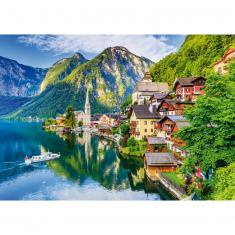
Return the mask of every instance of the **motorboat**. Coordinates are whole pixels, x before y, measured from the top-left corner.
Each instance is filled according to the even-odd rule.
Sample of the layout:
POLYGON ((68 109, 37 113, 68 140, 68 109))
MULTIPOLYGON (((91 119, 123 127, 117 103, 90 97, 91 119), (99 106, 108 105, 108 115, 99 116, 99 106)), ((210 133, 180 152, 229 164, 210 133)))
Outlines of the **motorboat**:
POLYGON ((36 156, 32 156, 30 159, 27 155, 24 160, 25 160, 25 164, 27 165, 31 165, 30 164, 39 162, 52 160, 57 159, 60 157, 60 153, 45 152, 47 153, 36 156))

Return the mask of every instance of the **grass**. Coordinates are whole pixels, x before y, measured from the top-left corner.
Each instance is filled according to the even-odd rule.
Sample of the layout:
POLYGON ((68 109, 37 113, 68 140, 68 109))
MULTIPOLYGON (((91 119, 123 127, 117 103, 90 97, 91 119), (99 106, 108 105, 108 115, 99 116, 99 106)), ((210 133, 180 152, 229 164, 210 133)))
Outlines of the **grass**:
POLYGON ((176 172, 166 172, 162 174, 164 175, 169 178, 169 179, 175 183, 180 186, 183 186, 184 184, 184 180, 182 175, 176 172))

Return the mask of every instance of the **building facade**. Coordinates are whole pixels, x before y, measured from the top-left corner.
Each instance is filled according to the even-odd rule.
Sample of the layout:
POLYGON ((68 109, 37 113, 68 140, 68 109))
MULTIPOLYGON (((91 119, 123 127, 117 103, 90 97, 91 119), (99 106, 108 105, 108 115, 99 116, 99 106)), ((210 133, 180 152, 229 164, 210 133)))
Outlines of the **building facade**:
POLYGON ((155 133, 155 122, 161 119, 156 114, 156 110, 153 106, 149 105, 133 105, 133 108, 132 113, 130 119, 130 128, 131 134, 136 140, 140 140, 149 136, 153 136, 155 133))
POLYGON ((203 77, 191 77, 187 78, 178 78, 175 80, 173 89, 176 94, 177 100, 185 101, 189 101, 193 102, 196 100, 197 96, 204 94, 205 78, 203 77))
POLYGON ((169 87, 167 83, 161 82, 152 82, 152 78, 149 72, 146 72, 142 80, 136 83, 135 91, 132 95, 132 104, 146 104, 152 95, 155 93, 167 94, 169 91, 169 87))

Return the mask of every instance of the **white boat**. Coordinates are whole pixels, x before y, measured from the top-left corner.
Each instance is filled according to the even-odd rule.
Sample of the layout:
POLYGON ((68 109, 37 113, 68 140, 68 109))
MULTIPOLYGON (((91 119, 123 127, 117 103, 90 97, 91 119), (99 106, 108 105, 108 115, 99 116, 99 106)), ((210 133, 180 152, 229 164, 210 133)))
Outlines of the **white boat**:
POLYGON ((30 165, 30 164, 39 162, 52 160, 57 159, 60 157, 60 153, 56 154, 58 153, 45 152, 47 153, 36 156, 33 156, 30 158, 26 156, 25 159, 25 163, 26 165, 30 165))

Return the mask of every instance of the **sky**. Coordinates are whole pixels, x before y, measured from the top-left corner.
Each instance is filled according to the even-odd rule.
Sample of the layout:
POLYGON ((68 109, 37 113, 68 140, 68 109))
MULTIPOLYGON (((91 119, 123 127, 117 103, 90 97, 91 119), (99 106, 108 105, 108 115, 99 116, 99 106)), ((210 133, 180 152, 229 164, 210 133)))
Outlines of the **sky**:
POLYGON ((156 62, 167 55, 178 50, 178 49, 185 39, 185 35, 0 35, 0 56, 15 60, 22 64, 40 68, 47 68, 60 59, 72 56, 74 53, 79 52, 84 55, 87 59, 91 59, 108 47, 112 46, 123 46, 133 53, 139 56, 143 56, 156 62))

